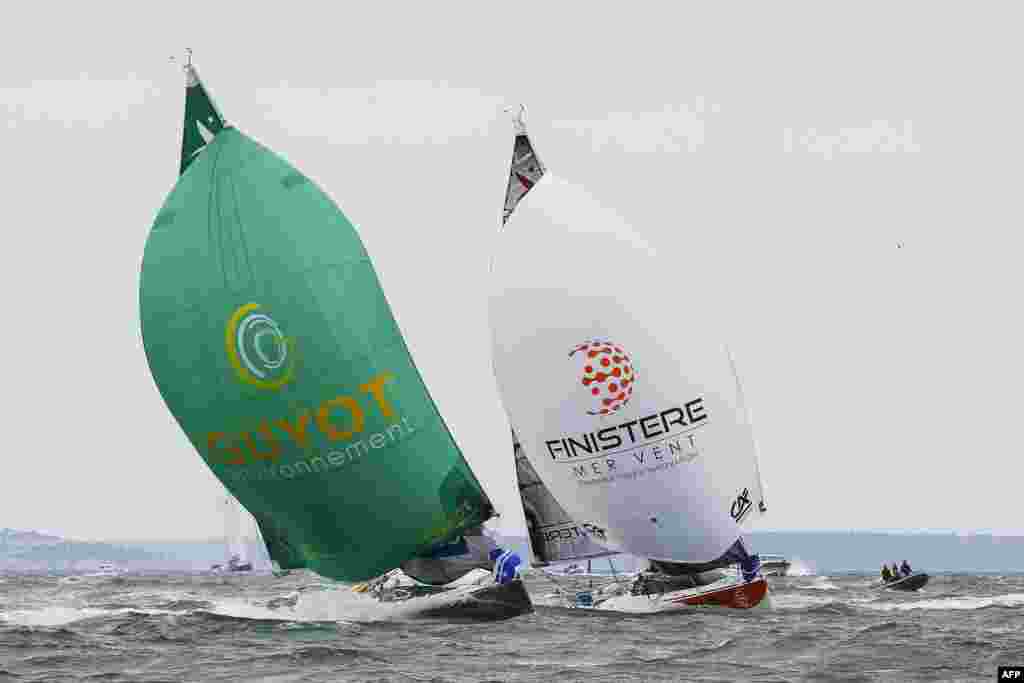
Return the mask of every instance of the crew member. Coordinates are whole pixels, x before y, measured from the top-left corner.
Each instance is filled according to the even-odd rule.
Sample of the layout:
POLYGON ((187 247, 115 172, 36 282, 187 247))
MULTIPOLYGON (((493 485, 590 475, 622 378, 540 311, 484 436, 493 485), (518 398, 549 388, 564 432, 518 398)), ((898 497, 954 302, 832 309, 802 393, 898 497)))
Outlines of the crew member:
POLYGON ((519 555, 513 551, 505 551, 500 548, 496 548, 490 552, 490 559, 494 561, 494 574, 495 582, 499 584, 506 584, 511 582, 517 578, 521 564, 521 559, 519 555))

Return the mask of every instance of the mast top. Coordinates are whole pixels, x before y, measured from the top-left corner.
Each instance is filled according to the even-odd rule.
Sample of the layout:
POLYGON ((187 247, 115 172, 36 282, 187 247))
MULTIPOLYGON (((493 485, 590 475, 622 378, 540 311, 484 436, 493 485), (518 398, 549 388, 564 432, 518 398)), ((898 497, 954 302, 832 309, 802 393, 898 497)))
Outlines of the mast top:
MULTIPOLYGON (((186 76, 186 87, 191 87, 198 84, 199 80, 198 75, 192 63, 193 50, 190 48, 185 48, 185 58, 184 63, 182 66, 186 76)), ((172 63, 179 60, 173 55, 169 58, 172 63)))
POLYGON ((525 105, 521 103, 514 107, 507 107, 503 110, 510 114, 517 134, 526 134, 527 130, 525 121, 526 113, 525 105))

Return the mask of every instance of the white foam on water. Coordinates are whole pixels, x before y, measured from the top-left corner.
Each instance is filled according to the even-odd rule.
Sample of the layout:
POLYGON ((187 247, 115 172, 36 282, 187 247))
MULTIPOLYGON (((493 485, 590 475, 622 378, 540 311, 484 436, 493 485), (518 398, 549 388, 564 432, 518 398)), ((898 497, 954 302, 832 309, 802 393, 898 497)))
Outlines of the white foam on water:
MULTIPOLYGON (((133 606, 108 608, 86 606, 74 598, 77 592, 69 591, 62 603, 0 612, 0 622, 34 626, 60 626, 85 619, 131 613, 150 615, 180 615, 205 612, 241 619, 268 620, 287 622, 316 622, 321 621, 354 622, 409 619, 417 617, 421 611, 459 603, 482 584, 491 582, 491 572, 481 571, 471 573, 452 583, 457 587, 442 594, 405 601, 383 602, 366 592, 354 592, 351 585, 327 581, 305 586, 299 590, 277 595, 217 597, 191 591, 121 593, 116 598, 121 605, 144 604, 151 601, 172 602, 183 600, 199 600, 208 604, 187 610, 167 610, 133 606)), ((79 581, 69 581, 76 588, 81 585, 79 581)))
MULTIPOLYGON (((242 598, 228 598, 206 599, 210 606, 189 610, 166 610, 134 607, 109 609, 55 605, 34 609, 22 609, 0 613, 0 622, 29 626, 60 626, 91 618, 131 614, 160 615, 180 615, 198 612, 205 612, 242 619, 296 622, 337 621, 341 622, 398 619, 414 615, 417 609, 397 603, 380 603, 373 597, 352 592, 348 586, 322 591, 308 591, 300 595, 293 594, 297 599, 294 607, 285 606, 274 608, 242 598)), ((167 600, 174 600, 175 596, 167 596, 167 600)))
POLYGON ((839 590, 839 587, 828 581, 829 577, 827 576, 817 576, 811 584, 796 586, 796 588, 804 590, 839 590))
POLYGON ((243 618, 254 618, 309 622, 316 621, 357 622, 413 619, 425 610, 458 603, 482 584, 491 582, 491 573, 482 571, 470 573, 448 585, 455 586, 451 590, 431 596, 392 602, 382 602, 368 592, 354 592, 351 585, 339 583, 321 584, 320 589, 305 590, 298 594, 294 606, 283 606, 273 609, 249 603, 242 605, 221 600, 216 603, 216 612, 243 618))
POLYGON ((84 619, 111 613, 106 610, 87 608, 78 608, 63 606, 52 606, 36 610, 15 610, 0 614, 0 621, 8 623, 29 626, 60 626, 84 619))
POLYGON ((817 606, 831 604, 838 601, 830 597, 817 595, 808 593, 772 593, 772 607, 776 609, 804 609, 817 606))
POLYGON ((263 604, 258 604, 243 598, 231 599, 220 598, 215 600, 209 600, 212 606, 191 611, 202 611, 233 618, 255 620, 292 621, 297 620, 288 608, 272 609, 263 604))
POLYGON ((918 609, 935 610, 974 610, 993 606, 1012 607, 1024 607, 1024 592, 1004 595, 984 597, 980 596, 963 596, 895 602, 877 602, 867 605, 871 608, 886 611, 906 611, 918 609))
POLYGON ((96 608, 81 608, 55 605, 39 609, 14 610, 9 612, 0 613, 0 622, 29 626, 60 626, 91 618, 114 615, 129 614, 164 615, 176 615, 182 613, 165 610, 126 608, 120 608, 111 610, 96 608))
POLYGON ((352 591, 350 586, 341 584, 319 590, 307 590, 297 595, 294 606, 282 606, 274 609, 248 604, 233 604, 225 602, 216 603, 216 612, 240 618, 249 618, 272 619, 303 622, 330 621, 343 622, 384 620, 400 616, 402 610, 394 609, 402 603, 381 603, 374 597, 365 593, 357 593, 352 591))
POLYGON ((791 577, 813 576, 817 573, 813 563, 795 557, 790 560, 790 565, 785 575, 791 577))

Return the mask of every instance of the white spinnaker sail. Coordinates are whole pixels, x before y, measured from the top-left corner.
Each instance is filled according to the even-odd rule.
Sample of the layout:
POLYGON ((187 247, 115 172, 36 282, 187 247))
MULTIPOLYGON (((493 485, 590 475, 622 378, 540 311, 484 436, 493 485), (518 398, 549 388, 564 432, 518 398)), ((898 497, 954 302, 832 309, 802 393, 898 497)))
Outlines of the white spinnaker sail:
POLYGON ((571 517, 604 527, 610 545, 640 556, 679 562, 705 562, 719 557, 741 534, 728 505, 741 492, 734 487, 747 476, 753 442, 741 416, 729 357, 700 317, 701 283, 686 278, 686 253, 663 260, 619 218, 601 207, 582 189, 547 173, 523 199, 496 240, 490 307, 495 373, 506 410, 534 468, 571 517))

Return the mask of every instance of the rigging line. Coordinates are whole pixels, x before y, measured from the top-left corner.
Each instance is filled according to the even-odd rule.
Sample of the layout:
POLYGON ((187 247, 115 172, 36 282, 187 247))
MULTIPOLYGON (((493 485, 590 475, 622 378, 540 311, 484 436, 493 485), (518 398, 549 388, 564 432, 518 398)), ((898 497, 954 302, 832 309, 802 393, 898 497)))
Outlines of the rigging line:
POLYGON ((208 243, 211 254, 216 253, 219 258, 225 290, 229 289, 226 270, 224 266, 222 236, 219 226, 220 211, 216 210, 219 205, 216 177, 217 169, 220 162, 221 149, 217 148, 214 152, 209 171, 209 189, 207 218, 208 236, 208 243), (214 213, 217 217, 217 240, 214 239, 214 213))
POLYGON ((576 605, 566 596, 566 591, 558 581, 552 576, 542 569, 540 569, 540 573, 554 584, 558 592, 563 598, 569 607, 573 607, 576 605))
POLYGON ((247 285, 251 287, 255 284, 256 280, 252 266, 247 243, 245 227, 241 217, 241 204, 239 200, 237 185, 234 175, 229 177, 234 201, 234 211, 237 224, 242 256, 245 262, 245 268, 247 272, 249 281, 247 285))

